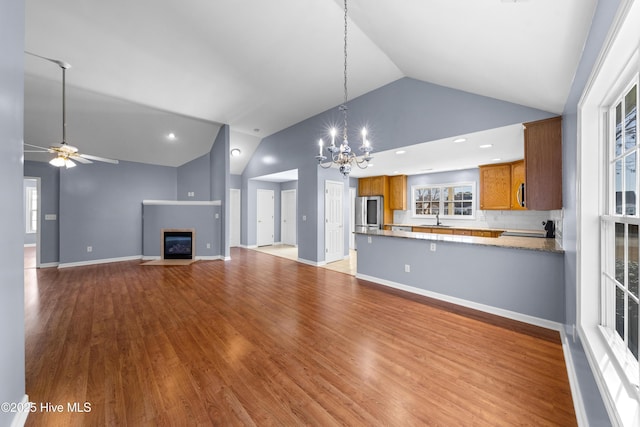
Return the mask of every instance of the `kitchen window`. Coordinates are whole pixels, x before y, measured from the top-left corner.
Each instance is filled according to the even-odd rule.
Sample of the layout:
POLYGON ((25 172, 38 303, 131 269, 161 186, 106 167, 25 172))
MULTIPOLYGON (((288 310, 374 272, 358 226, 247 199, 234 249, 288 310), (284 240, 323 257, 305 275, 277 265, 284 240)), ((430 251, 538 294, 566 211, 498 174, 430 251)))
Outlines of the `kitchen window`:
POLYGON ((412 204, 413 216, 421 218, 432 217, 438 215, 442 218, 474 218, 475 208, 475 188, 476 186, 474 182, 464 182, 460 183, 431 185, 420 185, 412 187, 412 204))
POLYGON ((638 75, 632 81, 613 103, 608 112, 609 129, 607 139, 608 165, 608 180, 605 213, 601 219, 602 256, 601 311, 601 325, 616 356, 629 375, 631 382, 637 385, 640 378, 638 366, 640 320, 638 315, 640 306, 639 275, 640 256, 639 251, 639 237, 640 215, 638 196, 640 188, 637 167, 639 158, 638 133, 638 75))

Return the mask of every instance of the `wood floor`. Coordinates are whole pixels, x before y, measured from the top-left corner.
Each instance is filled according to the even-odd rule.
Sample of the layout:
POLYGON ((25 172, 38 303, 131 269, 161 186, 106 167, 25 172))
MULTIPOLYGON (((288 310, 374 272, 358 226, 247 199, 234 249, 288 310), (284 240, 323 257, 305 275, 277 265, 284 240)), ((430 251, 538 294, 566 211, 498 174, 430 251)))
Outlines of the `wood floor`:
POLYGON ((48 413, 38 410, 28 416, 27 426, 62 426, 299 425, 400 426, 423 425, 456 426, 577 425, 558 333, 377 286, 344 274, 245 249, 232 249, 232 261, 199 261, 189 266, 142 266, 136 261, 61 269, 25 269, 26 335, 26 386, 31 402, 65 405, 63 413, 48 413), (91 412, 68 412, 67 402, 89 403, 91 412))

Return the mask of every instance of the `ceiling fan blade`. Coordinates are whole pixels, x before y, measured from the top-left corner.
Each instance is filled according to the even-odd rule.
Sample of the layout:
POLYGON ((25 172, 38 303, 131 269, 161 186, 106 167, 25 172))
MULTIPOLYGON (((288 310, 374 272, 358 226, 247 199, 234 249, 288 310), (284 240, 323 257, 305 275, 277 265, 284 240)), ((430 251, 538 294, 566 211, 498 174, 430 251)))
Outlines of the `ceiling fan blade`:
POLYGON ((23 143, 24 146, 29 146, 27 147, 35 148, 43 150, 50 153, 51 149, 50 147, 43 147, 30 144, 26 143, 23 143))
POLYGON ((73 157, 81 157, 85 159, 103 162, 115 164, 119 164, 118 160, 100 157, 86 154, 78 154, 73 157))
POLYGON ((79 163, 88 164, 93 163, 92 161, 83 157, 82 155, 74 154, 75 155, 70 155, 69 158, 78 161, 79 163))
POLYGON ((70 64, 63 61, 43 56, 36 54, 31 52, 25 51, 26 54, 40 58, 54 63, 61 67, 61 68, 66 69, 70 68, 71 66, 70 64))
POLYGON ((34 153, 49 154, 49 151, 45 151, 39 150, 41 151, 35 150, 23 150, 24 153, 34 153))

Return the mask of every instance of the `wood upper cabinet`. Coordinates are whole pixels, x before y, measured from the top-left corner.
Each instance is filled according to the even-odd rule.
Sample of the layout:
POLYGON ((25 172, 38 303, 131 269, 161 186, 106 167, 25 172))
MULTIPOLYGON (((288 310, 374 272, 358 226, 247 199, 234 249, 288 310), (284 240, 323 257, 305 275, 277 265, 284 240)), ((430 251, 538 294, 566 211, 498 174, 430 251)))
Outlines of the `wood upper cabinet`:
POLYGON ((511 163, 511 210, 526 210, 525 197, 526 188, 525 181, 526 178, 525 173, 525 160, 521 160, 516 162, 511 163))
POLYGON ((385 192, 386 192, 388 177, 386 176, 377 176, 373 177, 359 178, 358 181, 358 196, 386 196, 385 192))
POLYGON ((390 209, 395 210, 407 210, 407 175, 398 175, 389 177, 389 183, 390 209))
POLYGON ((524 141, 526 184, 526 207, 531 210, 554 210, 562 208, 562 145, 561 116, 534 122, 524 123, 524 141))
POLYGON ((480 182, 480 210, 508 210, 511 206, 511 164, 506 163, 502 164, 498 164, 479 166, 480 182))

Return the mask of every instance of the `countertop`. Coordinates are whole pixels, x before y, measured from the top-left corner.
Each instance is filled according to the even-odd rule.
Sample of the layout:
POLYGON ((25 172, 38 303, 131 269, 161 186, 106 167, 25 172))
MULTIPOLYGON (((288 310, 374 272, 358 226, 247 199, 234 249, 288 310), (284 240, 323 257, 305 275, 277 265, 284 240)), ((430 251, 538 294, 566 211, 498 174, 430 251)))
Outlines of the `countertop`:
MULTIPOLYGON (((357 234, 403 238, 418 239, 434 241, 451 242, 479 245, 531 250, 559 253, 565 252, 555 239, 548 238, 510 236, 501 236, 496 238, 453 235, 414 232, 382 230, 378 229, 365 229, 363 228, 353 231, 357 234)), ((466 227, 459 228, 470 229, 466 227)))

